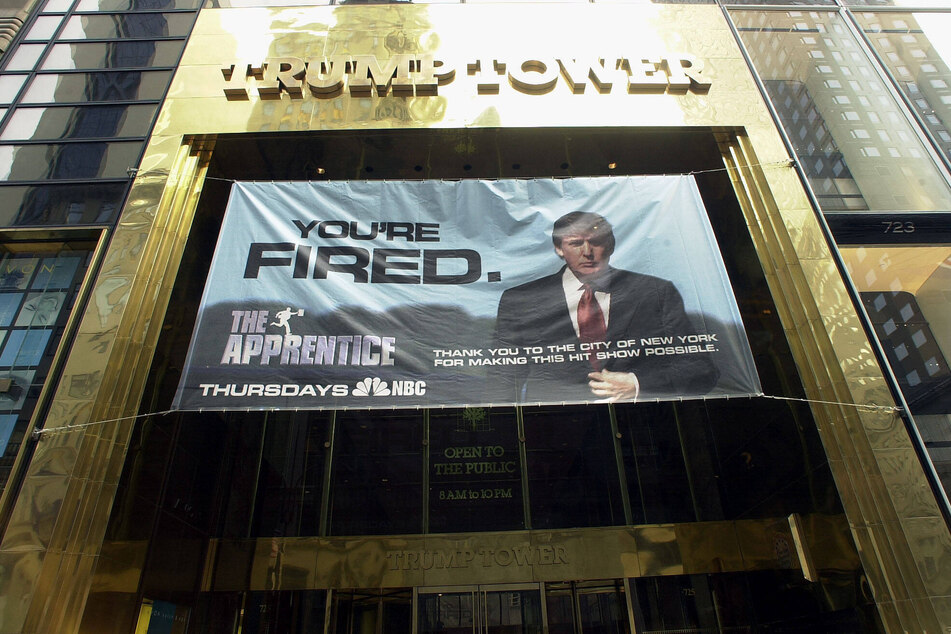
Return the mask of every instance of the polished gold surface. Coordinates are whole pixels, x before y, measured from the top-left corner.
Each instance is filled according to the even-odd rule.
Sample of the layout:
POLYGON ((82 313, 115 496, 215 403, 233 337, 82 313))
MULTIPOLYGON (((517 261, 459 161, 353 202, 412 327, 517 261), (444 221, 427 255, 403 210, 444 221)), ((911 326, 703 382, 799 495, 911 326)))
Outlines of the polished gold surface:
MULTIPOLYGON (((935 571, 946 566, 948 532, 916 454, 898 416, 889 409, 895 407, 869 343, 860 329, 845 286, 826 250, 814 239, 804 242, 798 237, 815 233, 816 220, 795 212, 786 215, 771 194, 776 173, 762 168, 754 157, 754 139, 738 135, 735 140, 724 137, 721 145, 756 245, 809 396, 814 399, 813 410, 862 563, 888 631, 935 631, 949 627, 946 612, 935 611, 936 599, 947 595, 947 588, 934 582, 935 571), (875 408, 853 407, 850 402, 875 408)), ((799 201, 790 200, 794 207, 800 207, 799 201)))
MULTIPOLYGON (((47 429, 129 416, 137 412, 153 350, 202 183, 205 163, 215 135, 352 129, 577 126, 697 126, 715 131, 809 398, 815 399, 813 410, 848 519, 803 517, 800 546, 813 554, 820 570, 829 562, 853 570, 848 541, 853 540, 889 631, 951 628, 948 594, 949 534, 928 494, 924 475, 900 422, 889 410, 865 410, 850 404, 894 406, 805 193, 719 8, 714 6, 607 4, 406 5, 204 10, 200 15, 108 251, 46 421, 47 429), (381 60, 400 54, 438 57, 455 65, 456 77, 433 94, 407 96, 286 94, 249 91, 246 99, 225 96, 222 68, 243 59, 254 65, 266 59, 372 55, 381 60), (562 74, 548 91, 519 91, 505 75, 485 78, 469 74, 470 62, 486 58, 512 62, 563 57, 650 58, 682 52, 702 61, 709 90, 630 93, 619 84, 606 93, 589 86, 580 95, 562 74), (559 37, 551 25, 571 25, 572 38, 559 37), (498 92, 478 90, 478 82, 499 83, 498 92)), ((786 517, 774 521, 652 526, 574 531, 352 539, 311 538, 216 542, 212 552, 230 567, 219 570, 209 558, 203 582, 208 589, 241 590, 246 573, 253 589, 470 583, 475 569, 481 582, 550 579, 656 575, 800 567, 797 546, 786 517), (540 563, 516 566, 516 549, 540 563), (460 550, 468 567, 436 564, 456 561, 460 550)), ((132 424, 125 419, 44 437, 28 474, 0 551, 6 605, 0 632, 76 632, 89 589, 121 592, 138 579, 143 553, 138 543, 100 549, 132 424)))
POLYGON ((85 600, 89 591, 121 470, 133 419, 114 419, 135 412, 170 288, 169 280, 174 278, 181 251, 202 179, 207 152, 178 143, 174 187, 157 186, 147 177, 134 185, 128 206, 107 253, 45 423, 48 433, 41 438, 26 476, 0 549, 7 584, 16 600, 8 602, 0 627, 0 632, 77 632, 85 600))
MULTIPOLYGON (((773 519, 546 531, 523 531, 381 537, 271 538, 240 540, 213 540, 209 552, 219 555, 208 558, 205 590, 224 591, 296 590, 338 588, 388 588, 534 582, 730 572, 775 569, 802 569, 795 551, 795 537, 786 518, 773 519)), ((802 540, 806 548, 819 553, 844 546, 848 554, 848 524, 843 516, 810 516, 802 519, 811 530, 803 530, 802 540)), ((131 543, 113 547, 128 552, 130 568, 113 567, 98 574, 101 590, 121 591, 136 576, 135 562, 142 549, 131 543)), ((829 563, 854 569, 858 563, 842 552, 832 553, 829 563)))

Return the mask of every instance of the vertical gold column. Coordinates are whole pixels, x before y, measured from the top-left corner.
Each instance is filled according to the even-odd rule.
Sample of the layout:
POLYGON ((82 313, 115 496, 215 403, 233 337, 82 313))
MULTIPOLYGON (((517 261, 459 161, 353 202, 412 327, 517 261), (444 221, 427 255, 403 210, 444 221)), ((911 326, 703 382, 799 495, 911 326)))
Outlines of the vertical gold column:
POLYGON ((152 140, 140 174, 133 186, 101 268, 53 400, 49 414, 0 547, 0 590, 6 598, 6 607, 0 615, 0 632, 65 633, 77 632, 103 540, 142 392, 207 168, 212 143, 200 140, 184 146, 179 139, 152 140))
POLYGON ((894 401, 818 223, 792 167, 766 172, 759 167, 748 137, 724 133, 718 139, 802 379, 814 416, 862 563, 887 630, 897 632, 936 632, 951 629, 951 615, 944 576, 951 567, 951 538, 922 467, 895 407, 894 401), (781 214, 771 191, 783 198, 781 214))

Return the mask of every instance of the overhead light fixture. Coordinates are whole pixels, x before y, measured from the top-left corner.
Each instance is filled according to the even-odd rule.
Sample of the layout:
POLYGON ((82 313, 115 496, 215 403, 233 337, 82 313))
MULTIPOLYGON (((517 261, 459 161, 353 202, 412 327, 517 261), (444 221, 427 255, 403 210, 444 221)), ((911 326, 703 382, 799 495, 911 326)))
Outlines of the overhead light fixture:
POLYGON ((607 166, 609 170, 614 170, 617 166, 618 165, 614 162, 612 162, 607 164, 607 166))

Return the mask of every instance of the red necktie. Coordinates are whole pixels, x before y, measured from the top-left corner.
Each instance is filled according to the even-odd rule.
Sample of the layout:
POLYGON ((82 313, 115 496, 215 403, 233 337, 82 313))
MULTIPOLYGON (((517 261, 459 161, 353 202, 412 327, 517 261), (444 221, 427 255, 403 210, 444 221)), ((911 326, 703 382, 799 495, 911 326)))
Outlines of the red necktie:
MULTIPOLYGON (((593 289, 588 285, 583 285, 584 290, 578 305, 578 320, 580 339, 582 343, 604 342, 606 335, 606 325, 603 313, 595 297, 593 289)), ((594 350, 589 355, 589 362, 596 371, 601 369, 601 362, 597 359, 594 350)))

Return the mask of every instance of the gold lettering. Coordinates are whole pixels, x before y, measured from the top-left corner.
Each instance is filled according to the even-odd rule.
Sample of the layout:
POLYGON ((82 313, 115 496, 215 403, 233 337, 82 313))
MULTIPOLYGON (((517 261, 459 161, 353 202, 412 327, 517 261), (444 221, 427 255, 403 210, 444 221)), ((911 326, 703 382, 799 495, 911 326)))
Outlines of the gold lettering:
POLYGON ((558 63, 553 59, 528 59, 519 64, 511 64, 508 73, 509 81, 516 90, 531 94, 543 94, 551 91, 557 82, 559 71, 558 63))
POLYGON ((256 86, 258 94, 264 97, 279 97, 282 89, 293 97, 300 98, 302 94, 302 79, 305 74, 305 65, 302 59, 294 57, 281 57, 279 58, 267 58, 265 62, 264 77, 256 86))
POLYGON ((351 94, 359 96, 369 96, 374 86, 378 96, 385 96, 392 87, 394 94, 413 94, 413 85, 410 75, 410 64, 413 58, 409 55, 401 54, 389 58, 383 67, 374 55, 362 55, 354 56, 354 74, 349 80, 349 90, 351 94))
POLYGON ((647 92, 664 92, 667 85, 667 75, 663 68, 664 59, 652 57, 650 58, 631 58, 627 60, 627 70, 631 73, 628 77, 628 93, 647 92))
POLYGON ((335 55, 328 58, 308 58, 305 79, 312 93, 320 97, 330 97, 335 96, 343 90, 347 66, 350 62, 350 55, 335 55))
POLYGON ((610 93, 618 73, 616 69, 605 68, 605 60, 601 59, 594 63, 579 62, 572 58, 558 58, 563 76, 572 92, 576 94, 584 93, 589 78, 599 93, 604 94, 610 93))
POLYGON ((467 64, 467 71, 470 76, 475 76, 477 80, 477 90, 479 94, 495 94, 499 92, 500 84, 498 75, 505 73, 506 69, 506 65, 493 58, 483 58, 467 64))

